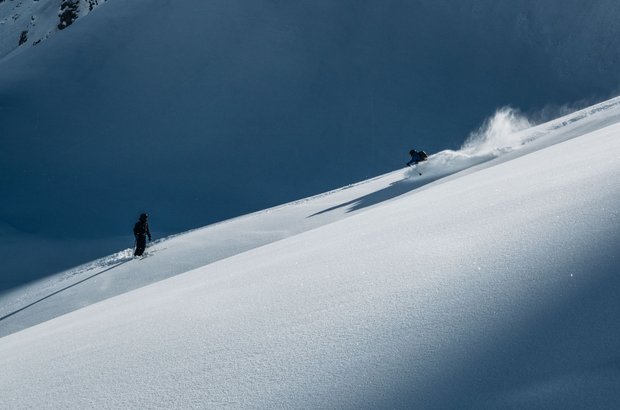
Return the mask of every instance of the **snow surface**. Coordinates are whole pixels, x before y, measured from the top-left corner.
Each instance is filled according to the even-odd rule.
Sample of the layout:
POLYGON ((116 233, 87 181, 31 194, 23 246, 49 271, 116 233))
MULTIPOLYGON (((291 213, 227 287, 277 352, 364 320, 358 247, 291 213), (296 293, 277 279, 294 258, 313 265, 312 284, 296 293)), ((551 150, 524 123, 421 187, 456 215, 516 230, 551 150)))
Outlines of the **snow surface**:
MULTIPOLYGON (((0 61, 14 56, 30 47, 39 45, 58 32, 59 16, 61 9, 62 0, 1 0, 0 5, 0 61)), ((77 19, 85 16, 107 0, 78 0, 77 19)))
MULTIPOLYGON (((59 0, 5 0, 0 2, 0 63, 0 196, 0 234, 0 292, 130 246, 133 219, 143 211, 151 213, 155 237, 159 238, 295 200, 389 172, 406 161, 409 148, 422 148, 433 154, 447 148, 458 149, 470 131, 498 108, 509 103, 531 114, 549 105, 602 100, 616 94, 620 83, 620 3, 616 0, 518 0, 400 1, 352 0, 288 1, 274 0, 115 0, 106 2, 65 30, 57 31, 59 0), (17 47, 22 30, 29 29, 28 43, 17 47), (51 32, 49 39, 31 47, 51 32)), ((87 0, 80 0, 81 10, 87 11, 87 0)))
POLYGON ((430 157, 419 169, 403 169, 348 187, 155 242, 144 259, 130 259, 130 249, 1 296, 0 381, 3 408, 600 408, 620 407, 620 327, 620 282, 617 253, 620 242, 620 99, 615 99, 536 127, 521 129, 505 128, 503 111, 461 151, 445 151, 430 157))

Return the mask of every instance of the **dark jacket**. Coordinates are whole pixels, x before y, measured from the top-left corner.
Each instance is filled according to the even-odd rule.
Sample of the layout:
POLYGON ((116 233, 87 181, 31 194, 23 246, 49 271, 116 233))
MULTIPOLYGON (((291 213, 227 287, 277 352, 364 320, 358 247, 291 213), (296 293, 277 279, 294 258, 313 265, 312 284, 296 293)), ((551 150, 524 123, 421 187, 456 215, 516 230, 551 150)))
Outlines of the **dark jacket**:
POLYGON ((151 235, 149 229, 148 222, 146 221, 138 221, 134 226, 134 227, 133 231, 136 238, 140 237, 144 237, 148 236, 149 240, 151 240, 151 235))
POLYGON ((411 152, 410 150, 411 160, 405 165, 410 166, 412 165, 410 164, 416 164, 419 162, 424 160, 424 159, 417 151, 413 150, 411 152))

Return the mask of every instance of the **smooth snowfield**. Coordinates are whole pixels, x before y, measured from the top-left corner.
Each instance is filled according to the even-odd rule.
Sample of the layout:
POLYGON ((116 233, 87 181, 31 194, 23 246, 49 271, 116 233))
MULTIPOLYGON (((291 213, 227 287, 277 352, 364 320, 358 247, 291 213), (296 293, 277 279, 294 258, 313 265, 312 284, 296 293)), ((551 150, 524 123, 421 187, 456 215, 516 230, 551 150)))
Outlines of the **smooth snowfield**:
MULTIPOLYGON (((65 301, 75 310, 0 339, 2 407, 9 408, 528 408, 612 408, 620 406, 620 328, 620 282, 617 253, 620 243, 620 126, 617 99, 521 133, 523 143, 500 153, 485 149, 455 169, 448 167, 467 153, 444 152, 429 159, 422 178, 414 170, 397 171, 359 185, 177 236, 152 246, 152 256, 113 267, 100 262, 91 274, 82 267, 66 278, 66 290, 56 281, 47 289, 61 292, 0 321, 0 327, 47 319, 40 306, 61 315, 65 301), (136 289, 137 282, 155 283, 136 289)), ((3 316, 46 296, 44 291, 30 288, 21 306, 13 293, 2 298, 13 305, 3 316)))

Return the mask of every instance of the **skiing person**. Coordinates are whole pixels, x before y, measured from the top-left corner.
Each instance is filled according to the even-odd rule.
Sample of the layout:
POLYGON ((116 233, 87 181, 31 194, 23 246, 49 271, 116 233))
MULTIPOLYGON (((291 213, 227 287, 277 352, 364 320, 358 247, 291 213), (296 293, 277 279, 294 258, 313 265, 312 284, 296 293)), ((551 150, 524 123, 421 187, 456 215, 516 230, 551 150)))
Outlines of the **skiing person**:
MULTIPOLYGON (((412 165, 417 166, 419 162, 425 161, 428 157, 428 155, 423 151, 417 151, 413 149, 409 151, 411 158, 412 159, 408 162, 407 162, 406 166, 411 167, 412 165)), ((418 166, 418 173, 421 177, 422 173, 422 171, 421 173, 418 166)))
POLYGON ((428 155, 423 151, 417 151, 413 149, 409 151, 411 158, 411 160, 405 165, 411 168, 411 164, 416 165, 420 162, 425 161, 428 157, 428 155))
POLYGON ((134 256, 140 256, 143 254, 146 247, 146 241, 147 235, 150 242, 151 240, 151 235, 148 224, 147 220, 148 216, 146 213, 142 213, 134 226, 133 232, 135 237, 136 243, 135 251, 134 252, 134 256))

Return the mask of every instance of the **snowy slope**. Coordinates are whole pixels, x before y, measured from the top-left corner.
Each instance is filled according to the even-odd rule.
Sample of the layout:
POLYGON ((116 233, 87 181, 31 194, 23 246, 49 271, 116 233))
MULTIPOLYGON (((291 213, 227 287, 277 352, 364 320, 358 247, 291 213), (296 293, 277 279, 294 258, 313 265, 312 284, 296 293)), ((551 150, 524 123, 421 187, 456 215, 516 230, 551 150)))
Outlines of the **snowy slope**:
MULTIPOLYGON (((0 57, 10 52, 0 63, 0 194, 9 200, 0 201, 0 292, 110 253, 131 243, 130 228, 137 213, 150 211, 157 238, 294 200, 388 172, 406 160, 406 152, 413 146, 434 153, 447 148, 457 149, 467 134, 497 107, 511 103, 527 112, 584 99, 597 102, 612 94, 620 82, 620 21, 616 18, 620 8, 618 0, 570 1, 493 0, 417 1, 338 0, 287 2, 279 0, 115 0, 107 2, 65 30, 58 31, 60 5, 72 0, 0 0, 0 57), (28 30, 28 42, 18 48, 22 31, 28 30), (34 46, 30 45, 49 35, 49 39, 34 46)), ((94 0, 80 0, 80 13, 88 10, 94 0)))
POLYGON ((107 0, 1 0, 0 5, 0 61, 25 50, 32 46, 39 45, 62 29, 67 28, 78 19, 87 15, 107 0))
POLYGON ((295 202, 157 241, 148 251, 153 257, 139 263, 139 268, 131 259, 131 248, 27 286, 17 289, 3 296, 0 313, 4 323, 0 330, 1 336, 104 299, 195 268, 323 225, 358 212, 366 208, 404 194, 438 179, 457 172, 467 173, 508 160, 575 136, 620 121, 620 98, 616 98, 545 124, 524 129, 525 125, 510 117, 513 113, 502 110, 487 124, 474 133, 461 151, 443 151, 430 157, 428 161, 417 168, 396 171, 364 182, 295 202), (130 274, 140 269, 141 275, 130 274), (416 175, 421 170, 424 176, 416 175))
MULTIPOLYGON (((161 241, 150 248, 151 257, 126 262, 122 253, 78 269, 24 293, 23 304, 53 290, 49 297, 0 321, 0 326, 26 329, 0 338, 0 383, 6 408, 207 408, 214 407, 257 408, 614 408, 620 406, 620 369, 618 365, 620 297, 617 252, 620 242, 620 100, 615 99, 555 121, 505 136, 514 143, 496 151, 482 141, 470 145, 472 152, 442 152, 430 158, 421 178, 415 170, 397 171, 345 189, 228 221, 161 241), (71 311, 33 327, 28 325, 71 311)), ((19 307, 14 294, 5 300, 19 307)))

